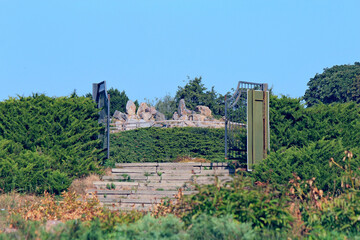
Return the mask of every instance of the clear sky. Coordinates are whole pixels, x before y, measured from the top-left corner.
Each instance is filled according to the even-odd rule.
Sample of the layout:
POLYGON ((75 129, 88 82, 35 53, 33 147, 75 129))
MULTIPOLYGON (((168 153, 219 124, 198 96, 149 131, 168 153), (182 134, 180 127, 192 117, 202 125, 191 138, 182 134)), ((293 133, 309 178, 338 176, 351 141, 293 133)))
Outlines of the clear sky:
POLYGON ((360 61, 360 0, 224 0, 95 0, 0 0, 0 101, 18 95, 28 96, 33 93, 44 93, 50 96, 67 96, 76 88, 78 94, 82 95, 92 91, 92 83, 106 80, 109 87, 125 90, 130 99, 139 101, 163 97, 168 93, 174 95, 178 86, 184 86, 187 81, 187 75, 191 78, 202 76, 204 85, 210 89, 213 85, 216 91, 223 94, 236 87, 238 81, 264 82, 272 86, 275 93, 298 97, 303 96, 310 78, 323 71, 323 68, 360 61))

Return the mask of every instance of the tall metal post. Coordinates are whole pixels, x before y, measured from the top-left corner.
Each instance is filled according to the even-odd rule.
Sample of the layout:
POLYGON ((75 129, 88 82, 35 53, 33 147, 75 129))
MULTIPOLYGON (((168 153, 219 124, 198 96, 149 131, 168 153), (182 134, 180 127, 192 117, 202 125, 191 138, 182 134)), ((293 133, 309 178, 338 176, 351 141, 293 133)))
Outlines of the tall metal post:
POLYGON ((107 120, 107 159, 109 159, 110 155, 110 94, 107 94, 107 98, 108 102, 107 107, 107 117, 108 115, 107 120))
POLYGON ((225 159, 229 158, 228 157, 228 152, 227 154, 228 149, 227 142, 228 138, 227 137, 227 127, 228 123, 227 116, 227 97, 225 94, 225 159))

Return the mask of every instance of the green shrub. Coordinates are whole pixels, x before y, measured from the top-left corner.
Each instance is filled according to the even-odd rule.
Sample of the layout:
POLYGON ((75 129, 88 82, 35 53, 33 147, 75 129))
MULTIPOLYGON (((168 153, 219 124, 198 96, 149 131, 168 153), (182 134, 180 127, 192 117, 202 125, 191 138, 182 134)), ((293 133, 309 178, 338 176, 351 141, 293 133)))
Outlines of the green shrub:
POLYGON ((226 240, 237 239, 242 239, 246 240, 255 239, 256 231, 252 229, 252 223, 240 223, 235 220, 231 216, 227 215, 220 217, 215 217, 203 214, 192 220, 192 224, 188 232, 190 239, 199 240, 212 240, 222 239, 226 240))
POLYGON ((111 134, 111 149, 109 162, 115 163, 116 162, 160 162, 173 161, 180 157, 186 156, 189 157, 200 157, 215 161, 224 161, 224 129, 217 129, 199 128, 188 127, 184 128, 145 128, 111 134))
POLYGON ((55 160, 50 156, 28 150, 24 150, 21 145, 10 140, 0 140, 0 177, 0 188, 5 192, 9 192, 13 190, 24 192, 42 193, 46 190, 52 192, 59 193, 67 188, 71 184, 71 179, 66 172, 62 172, 58 169, 52 169, 55 160))
POLYGON ((254 186, 248 177, 237 176, 233 181, 222 187, 216 184, 200 186, 197 186, 198 193, 191 196, 184 196, 184 202, 178 205, 174 212, 181 216, 185 223, 189 224, 192 219, 203 213, 217 217, 228 215, 232 215, 234 219, 240 222, 252 222, 254 228, 264 228, 269 227, 275 229, 289 229, 292 218, 288 210, 288 199, 284 193, 270 186, 264 187, 254 186))
POLYGON ((4 139, 0 144, 0 187, 7 191, 15 189, 21 192, 39 192, 46 190, 57 193, 68 187, 73 178, 80 177, 99 170, 98 166, 101 161, 100 150, 100 142, 97 138, 101 128, 98 122, 98 111, 91 99, 73 95, 69 97, 52 98, 36 94, 30 97, 11 98, 0 103, 0 139, 4 139))
POLYGON ((322 229, 328 231, 334 231, 350 233, 360 232, 360 190, 351 190, 330 201, 328 201, 322 204, 320 209, 316 211, 304 211, 303 214, 304 219, 308 225, 315 229, 322 229))
MULTIPOLYGON (((341 179, 344 171, 336 167, 330 167, 329 163, 330 159, 341 160, 344 155, 344 150, 348 150, 343 145, 341 140, 321 140, 316 142, 311 143, 307 146, 302 148, 292 147, 288 149, 282 149, 270 154, 269 157, 255 167, 253 174, 256 180, 264 182, 268 181, 275 184, 285 184, 293 177, 293 173, 296 173, 302 180, 308 180, 312 178, 316 178, 318 188, 328 192, 340 189, 341 179)), ((360 165, 359 159, 360 149, 354 147, 352 150, 355 154, 355 158, 353 162, 353 169, 357 169, 360 165)))
POLYGON ((312 240, 340 240, 349 239, 360 240, 360 235, 357 233, 350 233, 334 231, 320 230, 314 230, 316 231, 312 231, 307 237, 307 239, 312 240))
POLYGON ((179 219, 172 215, 169 215, 165 217, 155 218, 148 215, 134 223, 127 225, 121 225, 116 229, 115 238, 118 239, 164 239, 187 239, 187 235, 183 229, 184 225, 179 219))
POLYGON ((322 139, 326 140, 341 139, 345 147, 356 147, 360 141, 360 105, 352 102, 341 104, 337 103, 328 105, 320 104, 306 108, 301 103, 301 99, 295 99, 283 96, 279 98, 275 96, 271 96, 270 101, 270 119, 271 151, 275 152, 282 148, 289 148, 294 146, 300 148, 307 146, 311 143, 322 139))

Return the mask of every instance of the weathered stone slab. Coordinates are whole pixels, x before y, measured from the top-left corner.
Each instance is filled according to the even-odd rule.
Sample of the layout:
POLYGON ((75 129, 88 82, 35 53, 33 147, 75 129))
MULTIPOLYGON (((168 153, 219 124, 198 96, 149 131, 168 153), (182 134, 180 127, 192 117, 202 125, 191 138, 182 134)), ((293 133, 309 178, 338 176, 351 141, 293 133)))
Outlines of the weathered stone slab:
POLYGON ((97 195, 128 195, 132 193, 132 191, 130 190, 100 190, 92 189, 87 192, 95 193, 96 191, 97 195))
POLYGON ((158 163, 154 162, 146 162, 144 163, 115 163, 115 166, 120 168, 133 167, 157 167, 158 165, 158 163))
POLYGON ((92 183, 95 185, 104 185, 106 186, 108 184, 114 184, 116 186, 137 186, 140 184, 136 182, 121 182, 105 181, 96 181, 92 183))
POLYGON ((156 171, 156 167, 148 167, 146 168, 114 168, 112 169, 112 173, 155 173, 156 171))
POLYGON ((174 167, 187 166, 191 166, 198 167, 202 166, 202 163, 200 162, 186 162, 182 163, 166 162, 162 162, 158 163, 158 166, 161 167, 174 167))
POLYGON ((109 176, 104 176, 103 175, 102 180, 106 181, 117 180, 127 180, 129 175, 130 179, 130 181, 143 181, 147 180, 147 177, 142 174, 127 174, 128 176, 117 175, 109 176))

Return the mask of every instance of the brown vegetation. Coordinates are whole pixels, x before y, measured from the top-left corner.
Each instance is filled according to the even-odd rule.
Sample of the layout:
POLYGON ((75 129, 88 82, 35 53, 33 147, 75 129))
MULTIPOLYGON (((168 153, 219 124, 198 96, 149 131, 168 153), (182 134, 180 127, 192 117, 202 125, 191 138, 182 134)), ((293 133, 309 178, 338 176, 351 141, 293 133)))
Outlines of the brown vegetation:
POLYGON ((70 186, 68 190, 70 192, 74 192, 78 195, 84 195, 88 192, 85 192, 89 189, 94 188, 93 183, 95 181, 99 181, 100 179, 99 175, 94 174, 90 174, 89 176, 83 178, 77 179, 74 180, 70 186))

